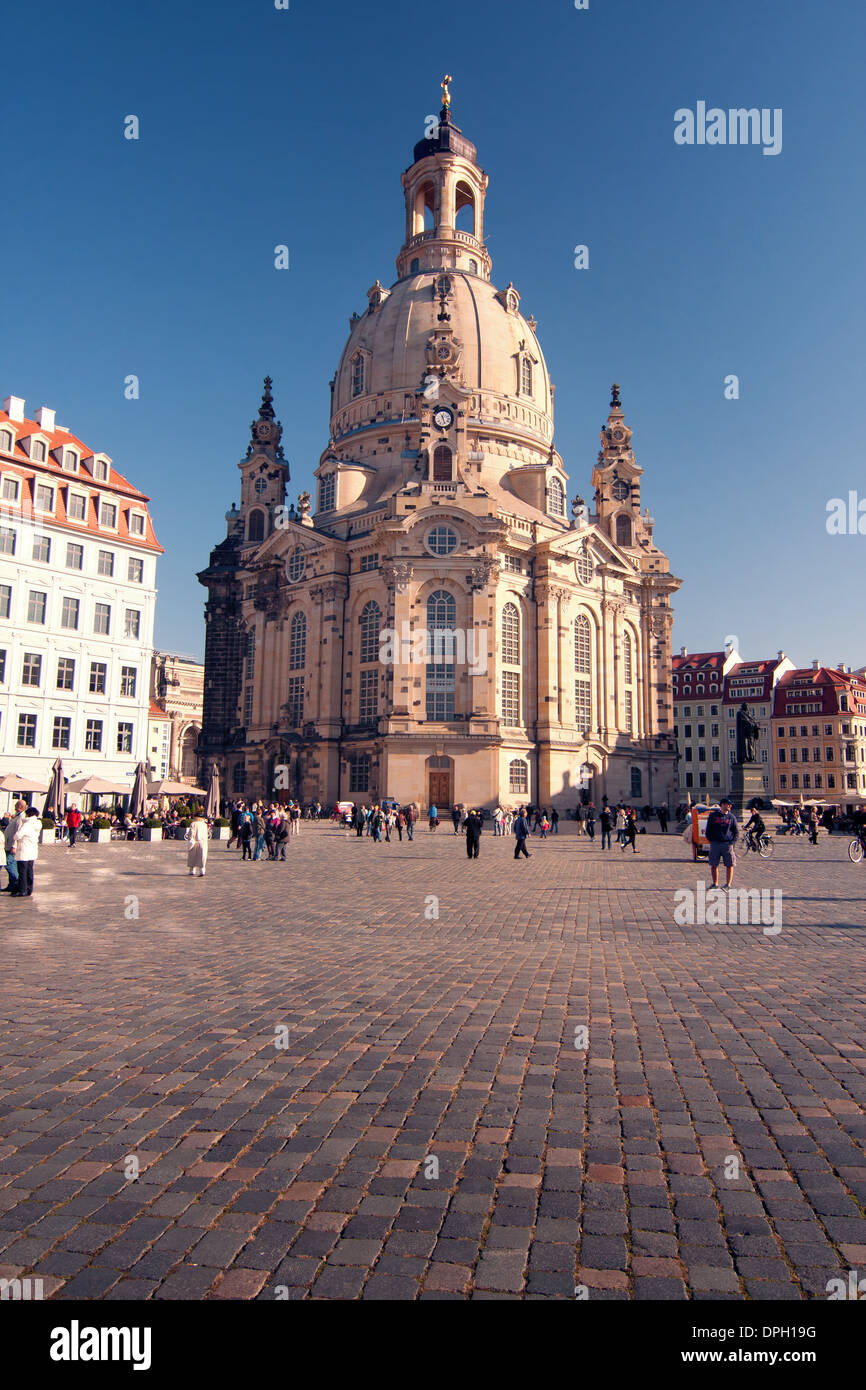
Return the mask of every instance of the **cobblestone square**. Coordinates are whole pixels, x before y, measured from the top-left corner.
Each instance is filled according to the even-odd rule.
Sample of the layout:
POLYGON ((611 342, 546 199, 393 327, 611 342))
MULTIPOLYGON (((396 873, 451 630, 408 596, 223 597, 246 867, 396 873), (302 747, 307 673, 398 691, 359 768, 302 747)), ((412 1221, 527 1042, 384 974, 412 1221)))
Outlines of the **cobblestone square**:
POLYGON ((637 856, 577 838, 570 824, 515 863, 512 840, 484 833, 476 862, 448 826, 379 846, 332 826, 304 823, 284 862, 241 863, 238 851, 213 843, 205 880, 188 877, 182 843, 42 848, 32 900, 2 899, 2 1090, 0 1094, 0 1278, 42 1277, 46 1296, 62 1299, 574 1299, 636 1299, 826 1299, 828 1281, 866 1267, 866 1064, 863 991, 865 866, 848 862, 845 837, 778 841, 774 860, 740 859, 737 886, 781 890, 781 931, 750 924, 677 925, 674 893, 709 880, 679 836, 641 835, 637 856))

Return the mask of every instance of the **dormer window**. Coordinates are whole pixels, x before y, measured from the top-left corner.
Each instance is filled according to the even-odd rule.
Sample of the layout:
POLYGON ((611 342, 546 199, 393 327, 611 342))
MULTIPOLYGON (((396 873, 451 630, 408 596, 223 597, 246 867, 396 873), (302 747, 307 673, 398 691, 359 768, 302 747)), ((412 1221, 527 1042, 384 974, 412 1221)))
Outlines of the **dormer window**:
POLYGON ((48 485, 38 484, 35 490, 35 506, 38 511, 50 513, 54 511, 54 500, 55 492, 54 488, 48 485))
POLYGON ((138 512, 130 512, 129 517, 129 529, 130 535, 141 537, 145 536, 145 518, 143 514, 138 512))
POLYGON ((0 450, 9 453, 13 452, 14 442, 14 435, 12 431, 8 429, 3 429, 0 433, 0 450))
POLYGON ((561 482, 558 477, 554 476, 550 479, 548 486, 548 510, 551 515, 560 516, 564 516, 565 506, 564 490, 561 482))
POLYGON ((33 461, 38 462, 44 462, 46 458, 46 442, 40 439, 34 439, 31 443, 30 455, 33 461))
POLYGON ((102 500, 100 504, 99 513, 99 523, 102 528, 115 530, 117 526, 117 506, 113 503, 102 500))
POLYGON ((321 478, 319 482, 319 512, 325 512, 335 509, 335 491, 336 473, 331 473, 321 478))
POLYGON ((106 459, 94 457, 92 469, 94 478, 99 481, 107 481, 109 476, 109 466, 106 459))
POLYGON ((365 391, 366 367, 366 363, 363 353, 357 352, 352 359, 352 394, 353 398, 363 395, 365 391))
POLYGON ((72 473, 77 473, 79 465, 79 457, 76 450, 69 448, 65 448, 62 452, 62 456, 61 465, 63 470, 72 473))

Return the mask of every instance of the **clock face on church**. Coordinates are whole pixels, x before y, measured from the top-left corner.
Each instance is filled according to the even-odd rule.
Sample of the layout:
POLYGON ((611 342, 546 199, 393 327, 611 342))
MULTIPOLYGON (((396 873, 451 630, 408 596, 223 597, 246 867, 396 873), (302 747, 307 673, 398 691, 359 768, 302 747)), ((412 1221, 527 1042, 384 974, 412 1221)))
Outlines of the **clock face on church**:
POLYGON ((274 433, 274 426, 271 422, 265 421, 259 421, 256 426, 256 435, 259 440, 265 442, 271 439, 274 433))
POLYGON ((454 420, 453 412, 447 407, 443 406, 436 409, 433 415, 433 421, 438 428, 444 430, 450 428, 454 420))

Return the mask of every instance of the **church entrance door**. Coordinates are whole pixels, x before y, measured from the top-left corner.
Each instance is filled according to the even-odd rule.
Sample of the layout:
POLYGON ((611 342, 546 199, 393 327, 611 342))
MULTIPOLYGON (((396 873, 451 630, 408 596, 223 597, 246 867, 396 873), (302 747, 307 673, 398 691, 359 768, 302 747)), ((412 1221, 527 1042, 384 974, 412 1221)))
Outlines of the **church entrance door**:
POLYGON ((451 770, 429 769, 429 793, 428 804, 435 804, 440 811, 447 810, 451 804, 451 770))

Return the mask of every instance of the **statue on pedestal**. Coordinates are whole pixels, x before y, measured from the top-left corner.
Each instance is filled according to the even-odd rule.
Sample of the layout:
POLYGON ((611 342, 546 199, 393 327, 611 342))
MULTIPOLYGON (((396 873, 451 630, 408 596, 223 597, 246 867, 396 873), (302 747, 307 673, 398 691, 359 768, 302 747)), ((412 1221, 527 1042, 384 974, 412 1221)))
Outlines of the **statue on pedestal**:
POLYGON ((753 763, 757 761, 757 746, 760 735, 760 729, 758 725, 749 713, 747 703, 743 701, 737 713, 736 723, 737 745, 737 762, 741 764, 753 763))

